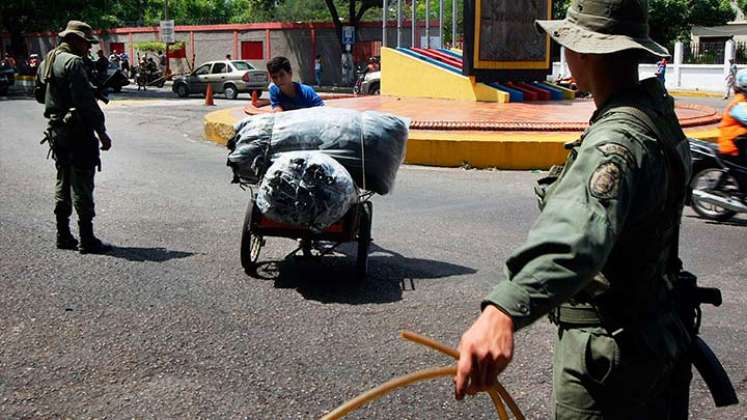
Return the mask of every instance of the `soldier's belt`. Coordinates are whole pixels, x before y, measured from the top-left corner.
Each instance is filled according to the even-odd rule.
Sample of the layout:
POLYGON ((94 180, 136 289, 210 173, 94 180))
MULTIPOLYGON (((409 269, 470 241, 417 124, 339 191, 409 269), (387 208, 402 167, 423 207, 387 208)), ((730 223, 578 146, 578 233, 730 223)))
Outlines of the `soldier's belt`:
POLYGON ((594 306, 588 304, 574 305, 567 305, 563 304, 552 311, 549 316, 551 321, 556 324, 580 325, 593 326, 602 326, 602 320, 597 310, 594 306))

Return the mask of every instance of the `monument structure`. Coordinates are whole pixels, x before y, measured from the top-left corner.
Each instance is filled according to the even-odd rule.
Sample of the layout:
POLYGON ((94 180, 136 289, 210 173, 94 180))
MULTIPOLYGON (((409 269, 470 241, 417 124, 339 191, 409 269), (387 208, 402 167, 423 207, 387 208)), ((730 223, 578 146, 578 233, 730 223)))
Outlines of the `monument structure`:
MULTIPOLYGON (((440 166, 491 167, 503 169, 546 169, 565 160, 567 153, 565 143, 576 140, 586 127, 595 107, 591 98, 575 99, 575 93, 547 81, 552 65, 550 38, 535 29, 534 20, 549 19, 552 13, 550 0, 464 0, 464 51, 416 45, 409 48, 400 47, 401 33, 395 39, 397 46, 386 44, 381 51, 381 95, 326 99, 326 106, 387 112, 411 118, 406 163, 440 166)), ((692 137, 715 139, 718 135, 719 111, 708 107, 678 103, 676 111, 687 134, 692 137)), ((212 140, 224 142, 231 136, 233 123, 247 116, 270 111, 267 107, 249 105, 244 108, 230 109, 211 114, 206 118, 205 135, 212 140)), ((402 19, 401 7, 402 1, 398 1, 397 19, 402 19)), ((385 6, 383 28, 389 27, 385 6)))

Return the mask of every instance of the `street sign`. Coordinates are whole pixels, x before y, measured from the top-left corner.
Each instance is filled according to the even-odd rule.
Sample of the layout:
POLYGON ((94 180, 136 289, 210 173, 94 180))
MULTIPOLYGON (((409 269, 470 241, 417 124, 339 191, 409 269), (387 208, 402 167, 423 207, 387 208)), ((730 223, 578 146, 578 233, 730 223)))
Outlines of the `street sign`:
POLYGON ((165 20, 160 22, 161 41, 165 43, 175 43, 174 32, 174 20, 165 20))
POLYGON ((343 29, 342 34, 343 45, 353 45, 355 42, 355 27, 351 26, 344 26, 343 29))

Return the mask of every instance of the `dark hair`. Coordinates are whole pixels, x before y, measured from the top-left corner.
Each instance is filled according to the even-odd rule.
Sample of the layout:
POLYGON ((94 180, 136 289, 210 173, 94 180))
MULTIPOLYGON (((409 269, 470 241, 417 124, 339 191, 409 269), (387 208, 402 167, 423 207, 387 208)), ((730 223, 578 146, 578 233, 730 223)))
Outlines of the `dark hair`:
POLYGON ((292 72, 290 61, 285 57, 279 56, 273 58, 267 62, 267 69, 271 76, 272 75, 284 70, 288 73, 292 72))

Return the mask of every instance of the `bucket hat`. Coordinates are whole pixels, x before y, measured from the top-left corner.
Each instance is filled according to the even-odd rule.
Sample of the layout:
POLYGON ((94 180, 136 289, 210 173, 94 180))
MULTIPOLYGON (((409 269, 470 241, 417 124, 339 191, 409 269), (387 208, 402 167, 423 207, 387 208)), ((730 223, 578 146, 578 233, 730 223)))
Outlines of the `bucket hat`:
POLYGON ((651 39, 649 35, 648 16, 648 0, 572 0, 565 19, 546 21, 539 20, 535 22, 538 27, 548 33, 556 42, 569 49, 578 53, 593 54, 608 54, 631 49, 641 50, 656 57, 669 57, 668 50, 651 39))
POLYGON ((59 37, 63 38, 68 35, 73 34, 93 44, 97 44, 99 42, 97 38, 93 35, 93 30, 91 26, 81 21, 72 20, 67 23, 67 27, 63 32, 59 33, 59 37))

